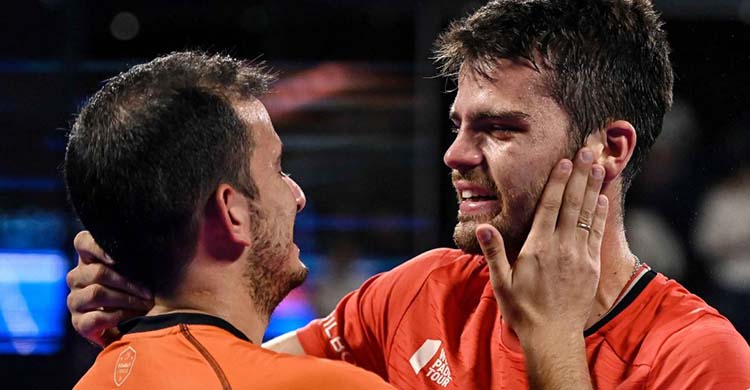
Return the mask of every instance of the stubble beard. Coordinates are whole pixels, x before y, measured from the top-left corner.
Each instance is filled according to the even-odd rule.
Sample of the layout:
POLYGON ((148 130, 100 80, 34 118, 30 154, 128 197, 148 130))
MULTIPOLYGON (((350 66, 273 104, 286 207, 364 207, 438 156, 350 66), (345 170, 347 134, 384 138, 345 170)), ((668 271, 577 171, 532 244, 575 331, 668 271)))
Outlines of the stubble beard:
POLYGON ((260 222, 253 227, 253 249, 248 255, 246 262, 245 279, 248 283, 250 295, 260 316, 267 321, 275 309, 290 292, 304 282, 309 271, 305 266, 297 267, 291 267, 289 257, 293 243, 290 236, 270 228, 260 212, 256 211, 252 217, 256 221, 260 222))
POLYGON ((502 236, 509 261, 514 261, 527 239, 533 220, 536 201, 540 194, 525 193, 511 202, 504 202, 499 194, 498 199, 500 210, 496 213, 471 216, 463 216, 459 213, 458 222, 454 230, 453 239, 458 248, 467 253, 477 255, 483 254, 475 234, 477 226, 483 223, 488 223, 497 229, 502 236))
MULTIPOLYGON (((548 180, 546 175, 532 182, 526 189, 510 188, 504 195, 500 192, 489 174, 476 170, 464 175, 455 172, 451 174, 454 182, 461 178, 480 183, 486 187, 494 190, 497 195, 499 207, 499 211, 495 213, 468 217, 458 214, 458 222, 454 230, 453 239, 458 248, 467 253, 481 256, 483 253, 476 237, 476 229, 479 224, 488 223, 496 228, 502 236, 508 260, 514 262, 526 242, 532 226, 537 206, 548 180)), ((577 150, 583 146, 583 139, 568 137, 568 146, 562 149, 555 162, 563 158, 573 159, 577 150)), ((568 135, 572 131, 568 129, 568 135)), ((547 174, 552 170, 551 166, 547 174)))

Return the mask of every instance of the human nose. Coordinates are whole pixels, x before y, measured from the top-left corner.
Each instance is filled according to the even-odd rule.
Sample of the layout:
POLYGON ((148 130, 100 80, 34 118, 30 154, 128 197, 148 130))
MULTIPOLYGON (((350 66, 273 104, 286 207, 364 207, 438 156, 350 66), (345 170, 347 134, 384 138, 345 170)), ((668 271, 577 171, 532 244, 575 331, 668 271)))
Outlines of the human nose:
POLYGON ((302 189, 294 180, 289 177, 284 177, 294 197, 297 207, 297 213, 301 212, 304 208, 306 204, 306 197, 302 189))
POLYGON ((481 164, 483 159, 482 153, 472 132, 460 130, 453 142, 444 154, 444 163, 449 167, 455 170, 462 171, 470 169, 481 164))

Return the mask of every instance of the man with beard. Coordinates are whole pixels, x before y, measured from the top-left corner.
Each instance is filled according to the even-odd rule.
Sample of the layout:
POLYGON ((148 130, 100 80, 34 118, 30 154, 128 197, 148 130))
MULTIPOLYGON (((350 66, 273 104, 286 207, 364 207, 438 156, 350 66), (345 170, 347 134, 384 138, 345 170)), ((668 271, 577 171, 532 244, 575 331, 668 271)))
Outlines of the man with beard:
MULTIPOLYGON (((388 272, 373 277, 344 298, 329 316, 266 344, 273 349, 344 360, 373 371, 399 388, 485 388, 616 389, 710 388, 743 389, 750 387, 750 348, 724 317, 677 283, 652 270, 629 250, 623 227, 624 195, 661 128, 663 116, 671 105, 673 78, 668 45, 657 14, 648 0, 501 0, 490 2, 466 18, 453 23, 437 42, 436 57, 443 75, 457 79, 458 89, 450 114, 457 136, 443 158, 451 169, 459 203, 459 218, 454 237, 459 249, 437 249, 425 253, 388 272)), ((78 330, 94 339, 108 326, 93 326, 82 300, 75 298, 70 306, 78 330)), ((76 289, 92 283, 131 292, 127 285, 85 276, 86 263, 71 271, 72 297, 80 296, 76 289)), ((95 242, 80 242, 79 250, 96 247, 95 242)), ((127 307, 120 298, 112 307, 127 307)))
MULTIPOLYGON (((292 237, 295 215, 306 205, 302 189, 281 170, 282 145, 258 96, 264 93, 272 77, 260 67, 227 57, 188 52, 176 53, 136 66, 108 81, 82 109, 71 131, 65 161, 65 178, 72 205, 89 233, 80 233, 75 242, 95 237, 104 250, 118 260, 111 266, 120 274, 151 289, 155 303, 143 317, 131 319, 118 325, 123 337, 102 351, 90 371, 75 385, 78 390, 111 388, 132 389, 330 388, 391 389, 376 375, 340 362, 279 354, 259 347, 271 313, 283 298, 308 275, 292 237)), ((91 297, 106 298, 107 291, 94 286, 86 291, 91 297)))

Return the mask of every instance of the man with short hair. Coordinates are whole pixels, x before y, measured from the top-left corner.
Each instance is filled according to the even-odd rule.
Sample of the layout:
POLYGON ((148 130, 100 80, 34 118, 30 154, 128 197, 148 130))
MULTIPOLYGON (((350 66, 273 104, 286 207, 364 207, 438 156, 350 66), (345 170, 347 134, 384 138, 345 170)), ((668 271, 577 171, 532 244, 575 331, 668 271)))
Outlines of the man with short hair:
MULTIPOLYGON (((460 208, 454 238, 459 249, 435 249, 365 282, 361 288, 345 296, 330 316, 267 343, 272 349, 345 360, 376 373, 397 387, 412 388, 678 389, 745 389, 750 387, 750 348, 725 317, 675 282, 650 269, 629 248, 623 228, 624 195, 661 128, 662 118, 671 105, 673 77, 666 37, 657 14, 648 0, 495 0, 455 23, 437 40, 436 57, 442 74, 457 79, 457 94, 449 115, 457 133, 443 160, 451 169, 460 208)), ((105 328, 81 321, 83 334, 94 334, 105 328)), ((74 318, 82 319, 86 312, 71 305, 74 318)), ((82 268, 72 271, 74 279, 82 279, 82 268)), ((90 278, 81 284, 100 283, 90 278)))
MULTIPOLYGON (((133 389, 330 388, 384 389, 392 388, 375 375, 347 364, 320 359, 279 354, 259 347, 271 313, 283 298, 308 275, 292 237, 295 215, 306 205, 302 189, 281 170, 282 145, 259 98, 272 78, 263 68, 224 56, 187 52, 171 54, 134 67, 108 81, 82 109, 70 134, 65 161, 65 179, 73 207, 90 234, 80 233, 75 242, 93 238, 115 259, 113 270, 153 291, 154 303, 146 315, 119 324, 123 337, 105 348, 75 388, 79 390, 111 388, 133 389)), ((91 286, 87 292, 98 299, 107 299, 110 291, 91 286)))

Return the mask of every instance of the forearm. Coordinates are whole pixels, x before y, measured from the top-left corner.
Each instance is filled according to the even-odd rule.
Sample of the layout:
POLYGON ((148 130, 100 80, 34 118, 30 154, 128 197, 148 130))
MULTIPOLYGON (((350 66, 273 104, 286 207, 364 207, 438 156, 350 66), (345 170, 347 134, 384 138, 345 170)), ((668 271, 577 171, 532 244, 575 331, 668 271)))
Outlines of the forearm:
POLYGON ((530 389, 537 390, 555 389, 560 390, 571 389, 580 390, 593 389, 591 381, 586 357, 585 342, 581 333, 567 335, 563 333, 555 333, 551 334, 540 334, 527 336, 521 339, 525 357, 530 389))
POLYGON ((295 355, 304 355, 305 352, 297 336, 296 331, 291 331, 266 342, 262 345, 264 348, 272 350, 276 352, 285 353, 295 355))

